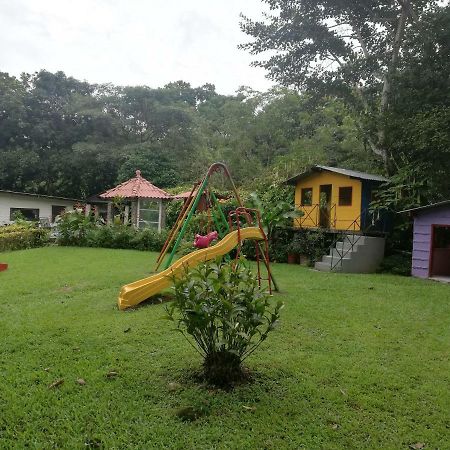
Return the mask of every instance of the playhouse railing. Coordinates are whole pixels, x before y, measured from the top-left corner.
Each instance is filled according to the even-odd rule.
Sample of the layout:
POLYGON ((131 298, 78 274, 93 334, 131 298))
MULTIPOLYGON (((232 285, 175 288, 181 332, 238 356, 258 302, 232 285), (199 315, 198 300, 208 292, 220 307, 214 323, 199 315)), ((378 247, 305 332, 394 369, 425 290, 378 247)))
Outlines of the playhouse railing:
MULTIPOLYGON (((309 206, 305 205, 296 205, 296 208, 304 214, 301 217, 297 219, 297 223, 300 228, 317 228, 321 227, 321 223, 320 219, 321 215, 321 209, 323 209, 320 204, 313 204, 309 206)), ((329 215, 329 225, 324 228, 332 229, 336 229, 337 221, 337 204, 331 204, 328 211, 329 215)))
POLYGON ((345 257, 354 250, 355 246, 359 243, 364 236, 375 232, 379 235, 386 235, 386 227, 385 217, 382 211, 379 210, 373 211, 369 209, 364 209, 360 215, 349 225, 347 229, 341 231, 333 242, 329 248, 331 255, 330 268, 331 272, 337 268, 341 268, 345 257), (342 241, 342 248, 339 250, 336 244, 342 241), (350 244, 346 250, 345 247, 346 243, 350 244), (368 224, 364 228, 362 224, 368 224))

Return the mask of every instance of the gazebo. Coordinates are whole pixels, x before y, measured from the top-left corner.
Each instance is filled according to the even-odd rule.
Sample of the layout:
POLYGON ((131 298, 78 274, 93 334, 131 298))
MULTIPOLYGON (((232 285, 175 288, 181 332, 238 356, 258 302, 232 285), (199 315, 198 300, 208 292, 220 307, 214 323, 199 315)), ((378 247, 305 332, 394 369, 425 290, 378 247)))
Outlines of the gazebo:
POLYGON ((159 233, 165 225, 165 205, 167 201, 171 200, 171 195, 157 187, 141 176, 141 171, 136 169, 136 176, 99 195, 100 198, 108 200, 107 207, 107 222, 109 225, 112 221, 113 209, 113 200, 119 198, 123 199, 124 203, 123 220, 124 224, 129 223, 131 213, 131 224, 139 228, 152 227, 158 229, 159 233))

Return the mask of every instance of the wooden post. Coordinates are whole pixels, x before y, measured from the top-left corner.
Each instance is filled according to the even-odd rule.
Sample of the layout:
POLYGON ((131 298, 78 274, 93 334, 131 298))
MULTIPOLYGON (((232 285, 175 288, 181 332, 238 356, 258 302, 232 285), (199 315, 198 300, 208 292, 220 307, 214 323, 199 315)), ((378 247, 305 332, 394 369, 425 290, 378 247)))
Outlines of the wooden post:
POLYGON ((88 217, 90 213, 91 209, 91 204, 87 203, 86 202, 85 209, 85 217, 88 217))

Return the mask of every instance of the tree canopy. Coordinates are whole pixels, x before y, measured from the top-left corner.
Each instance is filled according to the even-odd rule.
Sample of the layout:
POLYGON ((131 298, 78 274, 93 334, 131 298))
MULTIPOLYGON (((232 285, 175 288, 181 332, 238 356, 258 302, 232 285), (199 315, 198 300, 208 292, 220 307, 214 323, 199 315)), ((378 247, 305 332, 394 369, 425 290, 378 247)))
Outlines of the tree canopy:
MULTIPOLYGON (((342 99, 352 110, 355 119, 373 153, 381 157, 388 172, 393 172, 398 153, 390 140, 388 124, 394 101, 407 94, 396 81, 399 76, 412 69, 411 63, 416 64, 423 54, 411 53, 421 41, 413 42, 418 38, 437 45, 426 48, 430 59, 433 53, 442 61, 448 49, 449 27, 443 27, 449 14, 448 7, 440 6, 437 0, 371 0, 360 2, 349 0, 262 0, 270 6, 271 14, 263 21, 255 21, 244 16, 240 27, 254 40, 241 46, 256 55, 268 52, 270 56, 254 63, 267 69, 269 77, 283 85, 320 95, 332 95, 342 99), (427 34, 434 26, 434 35, 427 34)), ((448 71, 444 83, 448 89, 448 71)))
POLYGON ((54 73, 43 71, 31 75, 25 74, 19 79, 4 73, 0 74, 0 101, 3 106, 0 119, 0 188, 81 198, 101 191, 134 175, 135 169, 141 169, 143 175, 162 188, 190 183, 200 178, 208 165, 215 161, 226 161, 239 184, 248 184, 276 167, 283 176, 302 169, 310 162, 348 161, 353 165, 358 162, 346 157, 346 152, 364 152, 364 147, 352 127, 350 114, 339 101, 329 98, 311 106, 309 97, 284 88, 262 93, 243 87, 233 96, 219 95, 211 83, 194 89, 188 83, 180 81, 156 89, 145 86, 125 87, 108 85, 96 85, 78 81, 60 72, 54 73))
POLYGON ((280 85, 267 92, 257 92, 248 87, 240 87, 234 95, 220 95, 212 84, 195 87, 181 80, 160 87, 95 84, 77 80, 61 72, 51 73, 45 70, 17 77, 0 72, 0 188, 29 192, 80 198, 100 192, 134 175, 136 169, 141 169, 143 176, 163 188, 188 185, 200 178, 214 160, 227 163, 237 183, 250 189, 267 181, 269 186, 318 163, 390 175, 395 185, 385 198, 393 207, 410 206, 450 197, 450 7, 424 0, 364 1, 262 0, 270 6, 272 13, 259 23, 243 17, 242 28, 254 40, 242 46, 255 54, 269 53, 269 57, 259 62, 280 85))

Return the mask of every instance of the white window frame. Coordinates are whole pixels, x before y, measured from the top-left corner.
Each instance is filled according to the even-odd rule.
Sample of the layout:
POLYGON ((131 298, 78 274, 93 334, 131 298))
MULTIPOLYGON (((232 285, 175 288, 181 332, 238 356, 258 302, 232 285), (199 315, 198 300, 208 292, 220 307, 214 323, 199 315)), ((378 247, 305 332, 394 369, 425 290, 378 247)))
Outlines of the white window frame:
POLYGON ((161 233, 161 227, 162 205, 162 201, 159 199, 142 199, 143 201, 150 202, 155 204, 155 208, 141 208, 141 199, 138 199, 137 206, 137 228, 156 228, 161 233), (145 211, 158 212, 158 221, 149 221, 141 220, 141 211, 145 211), (141 224, 146 224, 142 227, 141 224))

